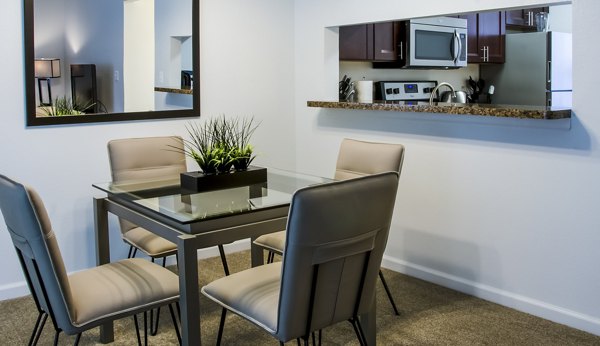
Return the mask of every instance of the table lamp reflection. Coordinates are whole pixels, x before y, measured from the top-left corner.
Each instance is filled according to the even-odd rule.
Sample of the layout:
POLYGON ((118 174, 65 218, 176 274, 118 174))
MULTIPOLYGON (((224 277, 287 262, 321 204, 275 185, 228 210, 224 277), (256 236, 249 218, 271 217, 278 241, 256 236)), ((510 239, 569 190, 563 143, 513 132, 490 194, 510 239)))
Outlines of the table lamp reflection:
POLYGON ((60 71, 60 59, 52 58, 43 58, 41 59, 35 59, 35 76, 38 80, 38 86, 39 100, 40 106, 51 106, 52 104, 51 86, 50 81, 51 78, 58 78, 61 76, 60 71), (48 102, 44 102, 42 85, 43 80, 46 82, 46 86, 48 98, 48 102))

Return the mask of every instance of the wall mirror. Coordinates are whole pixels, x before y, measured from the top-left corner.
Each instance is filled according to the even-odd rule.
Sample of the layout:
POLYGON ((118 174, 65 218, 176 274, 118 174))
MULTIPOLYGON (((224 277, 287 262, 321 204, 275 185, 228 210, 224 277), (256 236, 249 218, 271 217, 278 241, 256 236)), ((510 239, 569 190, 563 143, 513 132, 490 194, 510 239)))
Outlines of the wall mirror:
POLYGON ((199 74, 199 0, 24 0, 24 9, 26 112, 27 126, 49 125, 190 117, 198 117, 200 113, 199 74))

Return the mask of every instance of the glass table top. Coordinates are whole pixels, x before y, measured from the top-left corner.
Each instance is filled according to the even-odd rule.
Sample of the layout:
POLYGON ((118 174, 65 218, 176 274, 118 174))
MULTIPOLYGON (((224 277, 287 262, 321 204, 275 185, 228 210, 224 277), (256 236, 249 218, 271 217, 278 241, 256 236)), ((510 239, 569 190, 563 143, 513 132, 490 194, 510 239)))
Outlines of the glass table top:
POLYGON ((96 183, 93 186, 107 193, 110 198, 116 200, 124 200, 132 202, 139 206, 182 223, 190 223, 196 221, 216 218, 259 210, 289 205, 296 190, 307 186, 331 182, 331 179, 272 168, 267 168, 267 182, 263 183, 238 187, 226 188, 203 192, 192 192, 180 189, 180 175, 168 176, 159 179, 96 183))

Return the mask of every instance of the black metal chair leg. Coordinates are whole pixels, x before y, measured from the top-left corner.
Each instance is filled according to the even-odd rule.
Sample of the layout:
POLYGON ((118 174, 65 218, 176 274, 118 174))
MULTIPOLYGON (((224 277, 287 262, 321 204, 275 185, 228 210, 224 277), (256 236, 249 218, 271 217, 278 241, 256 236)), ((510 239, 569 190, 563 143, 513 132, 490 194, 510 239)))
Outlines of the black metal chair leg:
POLYGON ((275 253, 271 251, 269 251, 267 259, 267 264, 273 263, 274 261, 274 257, 275 253))
POLYGON ((359 319, 355 317, 354 320, 358 328, 359 333, 362 340, 362 345, 367 346, 368 346, 368 344, 361 324, 359 319))
POLYGON ((55 336, 54 339, 54 346, 58 346, 59 336, 61 332, 60 330, 56 330, 55 336))
POLYGON ((169 307, 170 313, 173 323, 177 337, 179 345, 183 344, 182 343, 181 335, 180 333, 179 324, 174 312, 174 310, 171 304, 169 304, 169 307))
POLYGON ((223 245, 218 245, 218 248, 223 266, 226 277, 227 276, 230 274, 224 250, 223 245))
POLYGON ((167 256, 163 257, 162 266, 162 267, 166 267, 166 257, 167 256))
POLYGON ((355 318, 353 318, 348 321, 352 324, 355 333, 359 341, 359 343, 361 346, 366 345, 366 343, 362 334, 362 330, 358 327, 360 326, 358 320, 355 318))
POLYGON ((138 346, 142 346, 141 341, 140 335, 138 322, 137 317, 138 316, 134 314, 133 316, 134 320, 134 323, 136 331, 137 338, 138 344, 138 346))
POLYGON ((28 344, 29 346, 36 345, 38 341, 48 316, 49 315, 42 311, 40 311, 38 315, 37 319, 28 344))
POLYGON ((128 257, 126 258, 130 258, 134 257, 132 256, 133 254, 134 248, 131 244, 129 250, 128 254, 128 257))
POLYGON ((379 271, 379 277, 383 285, 391 305, 392 305, 395 315, 400 315, 390 290, 387 284, 382 271, 381 272, 381 268, 379 271))
POLYGON ((222 310, 219 327, 216 345, 218 345, 217 346, 221 344, 222 337, 224 326, 226 315, 227 309, 223 308, 222 309, 222 310))
POLYGON ((148 334, 147 317, 147 311, 144 311, 144 346, 147 346, 148 344, 148 334))
POLYGON ((157 334, 159 321, 160 313, 160 307, 156 309, 156 317, 154 320, 154 310, 151 310, 150 313, 150 333, 153 337, 154 336, 157 334))
POLYGON ((78 333, 80 334, 77 334, 74 344, 74 346, 78 346, 79 344, 79 343, 82 333, 78 333))
POLYGON ((46 322, 49 315, 47 314, 45 314, 41 323, 41 324, 33 341, 33 345, 37 345, 38 342, 44 327, 45 323, 46 322))

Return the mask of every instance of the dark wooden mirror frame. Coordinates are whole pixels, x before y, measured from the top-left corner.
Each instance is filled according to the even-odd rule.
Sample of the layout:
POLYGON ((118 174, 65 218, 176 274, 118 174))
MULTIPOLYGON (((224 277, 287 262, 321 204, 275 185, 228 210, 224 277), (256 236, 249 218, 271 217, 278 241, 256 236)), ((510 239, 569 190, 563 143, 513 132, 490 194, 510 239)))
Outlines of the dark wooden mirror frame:
POLYGON ((110 122, 155 119, 170 119, 200 116, 200 80, 199 76, 200 68, 199 59, 200 55, 199 28, 199 0, 192 0, 192 26, 193 81, 193 104, 191 109, 112 113, 102 113, 86 115, 46 117, 36 117, 36 102, 34 68, 34 1, 40 0, 23 0, 24 10, 24 51, 26 111, 26 126, 42 126, 87 123, 110 122))

